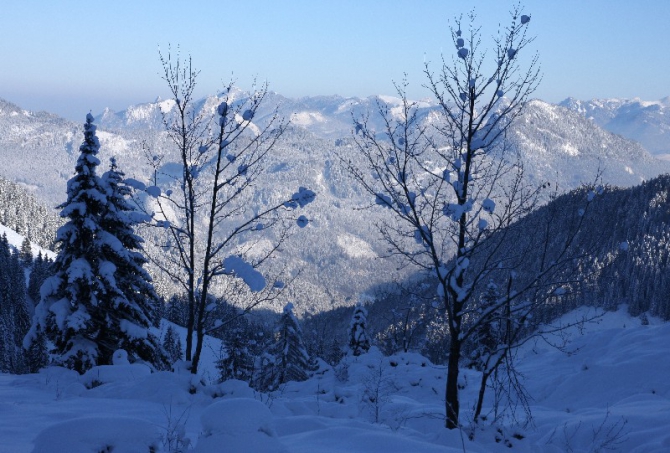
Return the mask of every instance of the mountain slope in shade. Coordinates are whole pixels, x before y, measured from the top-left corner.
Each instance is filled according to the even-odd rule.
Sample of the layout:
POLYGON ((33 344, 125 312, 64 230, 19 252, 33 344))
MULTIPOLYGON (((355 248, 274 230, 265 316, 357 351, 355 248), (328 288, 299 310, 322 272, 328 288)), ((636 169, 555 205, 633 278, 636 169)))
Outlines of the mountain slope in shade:
POLYGON ((637 98, 633 99, 594 99, 587 101, 583 101, 572 98, 568 98, 559 104, 581 114, 602 128, 640 143, 652 154, 665 159, 670 159, 670 96, 656 101, 643 101, 637 98))

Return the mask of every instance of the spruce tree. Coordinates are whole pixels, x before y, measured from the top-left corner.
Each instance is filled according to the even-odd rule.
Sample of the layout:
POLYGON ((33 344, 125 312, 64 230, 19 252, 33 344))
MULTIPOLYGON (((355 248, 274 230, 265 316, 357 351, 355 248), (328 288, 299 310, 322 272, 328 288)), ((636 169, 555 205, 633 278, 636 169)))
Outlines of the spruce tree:
POLYGON ((0 371, 12 373, 23 373, 28 371, 27 361, 21 348, 22 340, 30 326, 30 317, 26 299, 25 275, 18 253, 13 253, 4 234, 0 239, 0 371))
POLYGON ((30 267, 33 263, 33 258, 32 253, 31 244, 27 237, 22 241, 20 252, 20 256, 22 263, 24 267, 30 267))
POLYGON ((53 265, 53 261, 47 257, 42 255, 40 251, 34 260, 29 277, 27 291, 28 298, 32 301, 33 304, 37 304, 40 300, 40 289, 45 280, 52 274, 51 266, 53 265))
POLYGON ((364 307, 361 302, 358 302, 355 307, 350 324, 350 336, 349 346, 354 356, 358 356, 366 352, 370 349, 370 342, 366 331, 367 319, 367 311, 364 307))
POLYGON ((165 308, 165 318, 169 321, 182 327, 186 327, 188 315, 188 301, 186 297, 187 296, 174 294, 169 299, 165 308))
POLYGON ((75 176, 68 181, 67 201, 60 206, 61 215, 68 220, 58 231, 56 242, 59 249, 52 276, 46 279, 40 290, 41 300, 36 308, 32 327, 24 342, 26 350, 42 331, 53 344, 55 362, 82 373, 96 365, 111 364, 114 352, 118 349, 126 349, 132 357, 152 363, 161 368, 165 366, 165 358, 157 338, 149 332, 151 313, 150 304, 156 299, 148 274, 141 268, 145 261, 141 254, 141 240, 133 233, 129 207, 124 198, 128 190, 121 183, 122 175, 114 166, 105 177, 106 184, 97 174, 99 144, 92 115, 88 114, 84 128, 84 138, 75 170, 75 176))
POLYGON ((58 231, 56 240, 59 250, 54 266, 54 275, 46 279, 41 289, 41 299, 36 309, 32 327, 24 345, 28 348, 40 329, 54 345, 54 361, 82 373, 93 366, 103 363, 111 363, 111 357, 117 345, 114 336, 118 333, 108 330, 109 319, 108 300, 123 296, 116 286, 107 287, 114 270, 102 257, 104 256, 99 238, 101 231, 100 221, 107 204, 106 192, 96 172, 99 161, 97 157, 99 146, 92 114, 88 114, 84 128, 84 141, 80 147, 80 154, 75 167, 75 176, 67 182, 67 201, 58 207, 61 211, 60 215, 68 220, 58 231))
POLYGON ((236 379, 250 382, 254 373, 254 357, 250 346, 253 341, 252 334, 247 323, 238 323, 240 324, 226 330, 224 340, 226 348, 226 355, 217 362, 217 367, 220 372, 220 382, 230 379, 236 379))
POLYGON ((289 302, 285 307, 275 331, 275 341, 271 346, 269 352, 272 361, 264 371, 264 388, 274 391, 281 384, 291 381, 303 381, 309 378, 308 372, 314 371, 316 367, 314 362, 310 357, 303 342, 302 332, 297 319, 293 313, 293 305, 289 302))
POLYGON ((168 358, 169 363, 173 364, 179 360, 183 360, 183 349, 180 337, 179 337, 174 328, 170 325, 167 329, 165 334, 163 338, 163 348, 168 358))
POLYGON ((160 339, 149 331, 161 302, 154 289, 150 275, 143 267, 148 262, 143 253, 143 241, 134 231, 134 226, 139 222, 134 215, 134 211, 127 199, 131 194, 131 190, 123 181, 124 173, 119 170, 115 159, 112 157, 110 169, 101 178, 107 193, 107 205, 101 217, 99 238, 105 258, 114 268, 113 282, 122 294, 112 300, 110 319, 113 327, 121 332, 118 339, 117 348, 125 349, 130 357, 148 362, 161 369, 168 368, 168 359, 160 344, 160 339))

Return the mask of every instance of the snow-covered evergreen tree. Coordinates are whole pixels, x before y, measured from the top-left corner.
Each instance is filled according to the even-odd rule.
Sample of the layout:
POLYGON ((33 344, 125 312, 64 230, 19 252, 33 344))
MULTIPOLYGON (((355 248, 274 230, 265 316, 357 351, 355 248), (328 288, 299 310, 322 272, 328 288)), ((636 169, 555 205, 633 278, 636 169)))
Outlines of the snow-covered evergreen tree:
POLYGON ((60 206, 60 216, 69 220, 58 230, 56 241, 60 249, 54 266, 54 275, 46 280, 41 289, 41 300, 36 309, 33 326, 23 345, 27 347, 41 329, 54 345, 54 357, 56 362, 82 373, 99 363, 111 363, 111 357, 116 348, 118 332, 108 329, 109 304, 104 302, 124 296, 113 282, 114 266, 103 259, 102 244, 99 239, 101 231, 100 221, 107 204, 107 194, 95 171, 100 162, 97 157, 99 144, 92 116, 89 112, 84 127, 84 141, 80 147, 80 154, 75 167, 75 176, 68 181, 67 201, 60 206))
POLYGON ((173 294, 169 299, 164 310, 164 317, 169 321, 182 327, 186 327, 188 316, 188 299, 185 295, 173 294))
POLYGON ((263 387, 270 390, 275 390, 281 384, 291 381, 303 381, 309 378, 308 372, 316 370, 315 363, 310 357, 303 342, 302 333, 299 323, 293 312, 293 304, 289 303, 285 307, 282 315, 275 330, 275 341, 270 347, 269 351, 270 362, 266 366, 263 373, 263 387))
POLYGON ((56 362, 82 373, 96 365, 111 364, 114 352, 123 347, 134 357, 163 367, 165 359, 157 339, 149 333, 150 308, 145 300, 155 297, 149 278, 142 268, 145 261, 140 253, 140 239, 133 233, 119 173, 116 169, 106 176, 107 185, 97 175, 99 144, 92 115, 88 113, 84 127, 84 138, 75 170, 75 176, 68 181, 68 200, 60 206, 61 214, 68 221, 58 230, 57 239, 59 250, 53 270, 54 274, 45 281, 40 290, 41 299, 36 309, 32 327, 24 342, 27 349, 42 330, 54 346, 53 354, 56 362))
POLYGON ((220 381, 224 381, 230 379, 236 379, 246 381, 250 381, 254 373, 254 357, 250 349, 250 342, 254 341, 249 332, 243 325, 239 325, 226 330, 225 335, 225 342, 226 348, 225 355, 217 362, 217 367, 220 371, 220 381))
POLYGON ((40 287, 44 282, 52 273, 51 267, 54 262, 44 255, 44 258, 40 251, 37 256, 33 261, 32 268, 29 276, 27 294, 33 304, 37 304, 40 300, 40 287))
POLYGON ((29 267, 33 264, 33 259, 31 247, 31 244, 27 237, 25 237, 21 245, 20 254, 20 258, 22 263, 25 267, 29 267))
POLYGON ((153 287, 151 276, 143 267, 147 261, 143 253, 142 240, 134 231, 134 227, 138 222, 137 217, 132 216, 135 212, 127 199, 131 194, 131 189, 123 183, 124 173, 119 170, 115 159, 112 157, 110 169, 101 178, 107 193, 107 206, 101 217, 99 238, 106 261, 114 266, 113 282, 121 292, 121 296, 113 299, 109 318, 113 327, 120 332, 116 349, 124 349, 131 358, 138 359, 151 363, 159 368, 166 368, 168 364, 166 355, 161 346, 160 339, 149 331, 160 301, 153 287))
POLYGON ((498 286, 492 281, 490 281, 483 296, 479 311, 491 313, 487 317, 485 322, 480 322, 476 327, 472 336, 472 350, 470 354, 470 366, 480 371, 487 369, 490 361, 490 356, 496 349, 501 339, 500 330, 500 319, 504 319, 503 315, 495 311, 491 311, 497 304, 500 297, 498 286))
POLYGON ((22 339, 30 327, 30 317, 26 301, 26 288, 24 271, 19 258, 19 254, 11 250, 7 239, 4 234, 0 239, 0 372, 21 373, 28 371, 26 361, 21 346, 22 339))
POLYGON ((170 325, 167 329, 165 334, 163 338, 163 348, 167 355, 169 363, 173 364, 179 360, 183 360, 183 349, 182 345, 181 340, 174 328, 170 325))
POLYGON ((361 302, 358 302, 355 307, 353 315, 350 324, 349 346, 354 356, 358 356, 366 352, 370 349, 370 342, 366 331, 367 321, 367 311, 361 302))

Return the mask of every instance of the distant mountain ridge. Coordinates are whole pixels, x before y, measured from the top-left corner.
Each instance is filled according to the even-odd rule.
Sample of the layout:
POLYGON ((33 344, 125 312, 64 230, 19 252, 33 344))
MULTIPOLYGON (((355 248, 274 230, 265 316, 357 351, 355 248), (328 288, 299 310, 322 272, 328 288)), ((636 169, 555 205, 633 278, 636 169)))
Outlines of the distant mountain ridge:
POLYGON ((666 159, 670 159, 670 96, 656 101, 643 101, 638 98, 630 99, 594 99, 586 101, 569 98, 559 104, 590 119, 599 126, 609 131, 639 142, 653 155, 666 159))
MULTIPOLYGON (((660 162, 636 141, 598 127, 573 105, 553 105, 540 100, 532 100, 525 106, 524 113, 514 125, 510 139, 521 157, 531 178, 538 182, 555 182, 565 191, 593 181, 599 173, 604 182, 618 186, 634 185, 670 170, 670 164, 660 162)), ((335 96, 323 96, 294 99, 286 98, 276 93, 269 94, 256 119, 260 124, 273 113, 276 105, 280 115, 290 119, 294 129, 302 129, 323 140, 345 141, 351 137, 354 119, 366 116, 373 129, 383 130, 383 124, 375 114, 380 105, 388 109, 392 115, 399 114, 400 99, 389 96, 372 96, 364 99, 335 96)), ((101 128, 116 131, 121 134, 125 131, 160 131, 162 127, 162 113, 170 114, 174 102, 159 99, 152 103, 140 104, 118 113, 106 111, 97 118, 101 128)), ((431 101, 417 101, 423 121, 427 121, 439 107, 431 101)), ((222 98, 217 95, 199 100, 195 108, 213 112, 222 98)), ((241 92, 234 92, 233 99, 238 100, 246 95, 241 92)))
MULTIPOLYGON (((286 293, 301 311, 317 312, 334 306, 351 305, 357 296, 386 281, 403 277, 393 261, 378 259, 387 253, 374 226, 386 214, 380 207, 365 208, 373 202, 349 178, 339 161, 344 156, 355 161, 361 158, 352 143, 353 119, 369 113, 370 125, 381 131, 381 121, 374 115, 379 105, 387 107, 392 115, 398 113, 399 99, 386 96, 374 96, 364 99, 327 96, 297 99, 288 99, 276 93, 270 93, 253 121, 262 125, 279 105, 277 113, 293 120, 282 140, 268 156, 267 172, 255 187, 254 202, 275 199, 294 192, 299 185, 317 191, 317 198, 306 213, 311 223, 285 246, 278 261, 292 272, 300 272, 301 277, 286 293)), ((565 191, 593 181, 600 168, 605 183, 620 186, 631 186, 670 170, 670 164, 655 159, 637 143, 605 131, 579 113, 540 101, 530 101, 509 135, 511 145, 521 155, 528 176, 538 184, 549 182, 565 191)), ((0 176, 19 183, 54 207, 65 199, 66 182, 72 175, 82 137, 82 126, 50 114, 27 112, 8 102, 0 101, 0 176)), ((120 167, 128 176, 147 182, 152 175, 146 161, 148 153, 165 154, 165 165, 179 166, 166 141, 162 123, 162 113, 171 113, 173 102, 158 99, 153 102, 132 106, 120 113, 107 110, 96 118, 100 143, 101 172, 107 168, 109 157, 116 156, 120 167)), ((196 109, 213 110, 221 100, 220 96, 211 96, 198 101, 196 109)), ((427 101, 420 101, 420 117, 427 122, 437 106, 427 101)), ((158 286, 169 289, 170 283, 156 276, 158 286)), ((243 99, 246 93, 234 92, 236 99, 243 99)))
POLYGON ((575 188, 584 183, 593 183, 599 172, 604 183, 624 187, 635 185, 670 170, 670 165, 655 158, 637 142, 604 130, 571 109, 537 100, 526 103, 523 115, 513 124, 511 139, 520 153, 527 171, 539 182, 545 181, 558 184, 563 191, 575 188))

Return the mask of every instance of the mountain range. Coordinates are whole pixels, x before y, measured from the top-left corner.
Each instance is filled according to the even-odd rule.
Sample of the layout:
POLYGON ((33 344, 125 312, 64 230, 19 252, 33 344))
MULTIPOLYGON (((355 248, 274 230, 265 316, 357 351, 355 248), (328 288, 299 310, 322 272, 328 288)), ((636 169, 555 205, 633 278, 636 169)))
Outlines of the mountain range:
MULTIPOLYGON (((341 158, 359 159, 351 141, 354 119, 370 113, 369 124, 381 131, 381 121, 373 113, 382 105, 393 114, 400 102, 399 98, 376 96, 360 99, 335 96, 288 99, 276 93, 269 93, 253 121, 262 124, 275 112, 291 120, 291 126, 269 156, 265 178, 258 181, 254 198, 258 203, 292 193, 300 185, 318 192, 317 199, 309 208, 310 225, 285 244, 277 262, 299 277, 287 293, 300 312, 317 312, 336 306, 351 305, 359 295, 384 282, 405 278, 407 272, 396 268, 397 263, 379 258, 386 251, 374 227, 386 213, 379 208, 367 208, 372 200, 354 184, 340 163, 341 158)), ((534 100, 526 105, 524 113, 513 126, 509 139, 524 163, 527 176, 539 185, 549 181, 563 192, 593 181, 600 175, 601 182, 614 186, 629 187, 669 171, 670 163, 655 158, 640 143, 608 131, 577 108, 534 100)), ((0 176, 23 186, 51 208, 64 201, 66 182, 72 174, 82 136, 82 126, 48 113, 31 113, 9 102, 0 101, 0 176)), ((153 154, 164 154, 167 164, 177 161, 166 143, 162 119, 174 106, 173 101, 157 99, 153 102, 132 106, 121 112, 106 110, 96 118, 101 146, 100 156, 103 172, 110 157, 115 156, 121 169, 130 177, 147 182, 152 175, 147 159, 153 154)), ((211 96, 198 101, 196 109, 215 110, 221 96, 211 96)), ((438 107, 430 101, 419 101, 420 115, 425 119, 438 107)), ((169 288, 170 284, 157 275, 158 286, 169 288)), ((233 95, 241 100, 247 93, 239 91, 233 95)))
POLYGON ((581 114, 603 129, 638 142, 654 156, 668 160, 670 156, 670 96, 656 101, 643 101, 637 98, 633 99, 595 99, 588 101, 581 101, 573 98, 569 98, 560 103, 560 105, 581 114))

